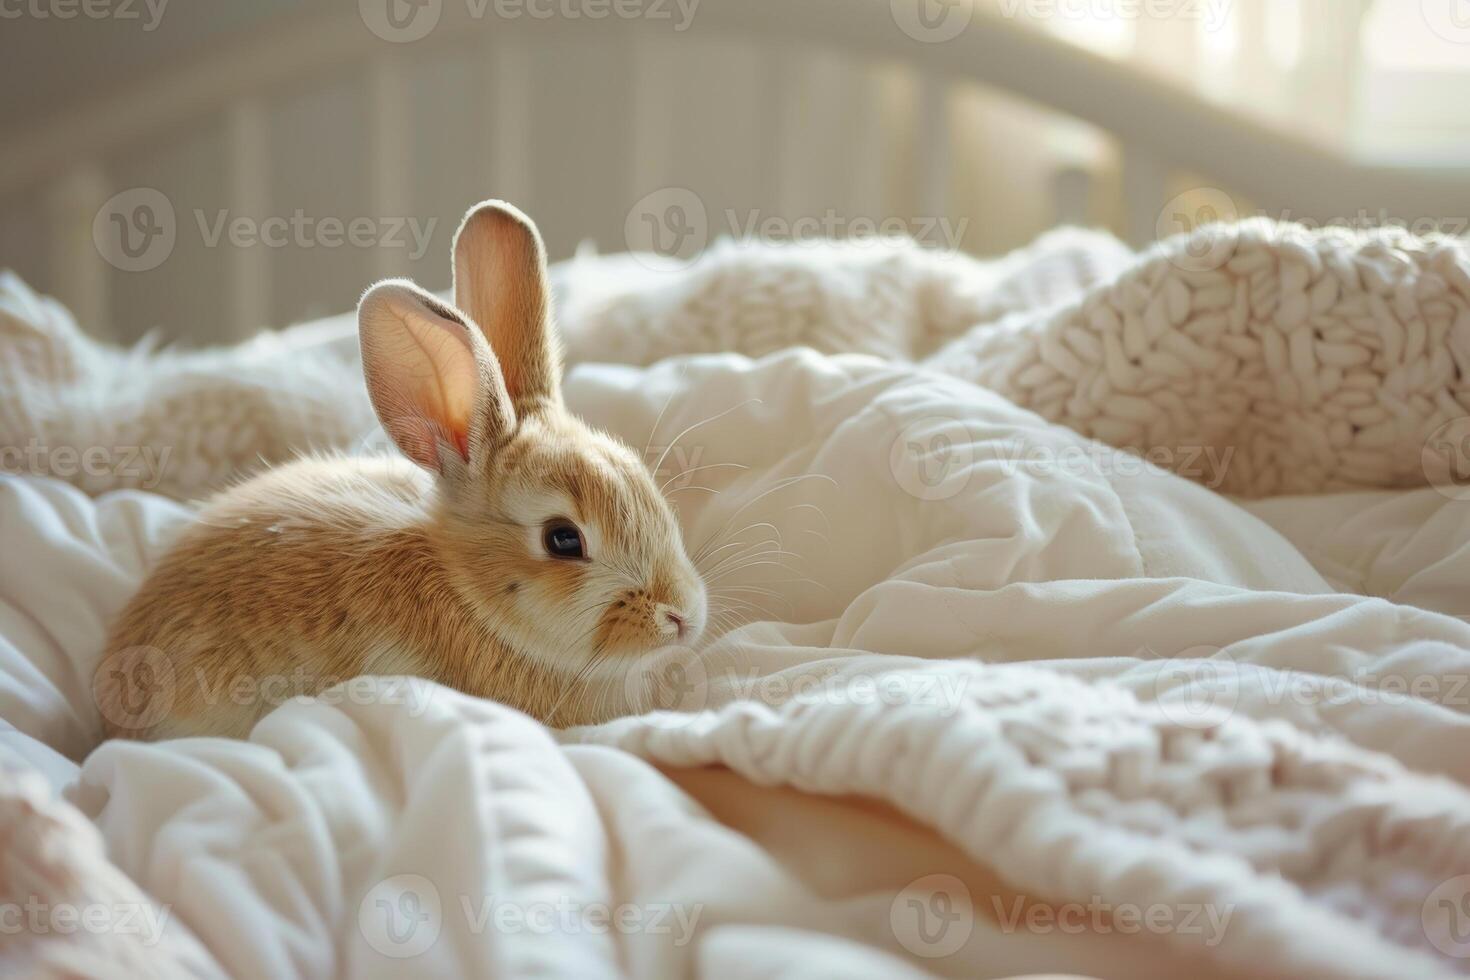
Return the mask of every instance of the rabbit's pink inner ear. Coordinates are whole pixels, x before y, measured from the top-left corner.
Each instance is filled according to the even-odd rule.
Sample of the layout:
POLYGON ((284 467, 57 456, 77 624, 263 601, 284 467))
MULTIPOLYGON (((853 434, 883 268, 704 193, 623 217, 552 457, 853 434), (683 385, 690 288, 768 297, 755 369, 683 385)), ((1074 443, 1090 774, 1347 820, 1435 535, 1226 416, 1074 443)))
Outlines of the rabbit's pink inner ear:
POLYGON ((451 310, 408 283, 383 283, 367 293, 359 308, 359 328, 365 378, 370 399, 383 426, 402 452, 419 465, 438 473, 440 445, 450 446, 468 461, 471 425, 480 377, 468 326, 451 310))
POLYGON ((509 400, 519 407, 539 400, 559 400, 560 354, 552 323, 544 247, 532 221, 511 205, 498 201, 487 201, 471 209, 454 237, 454 300, 482 330, 499 363, 509 400))

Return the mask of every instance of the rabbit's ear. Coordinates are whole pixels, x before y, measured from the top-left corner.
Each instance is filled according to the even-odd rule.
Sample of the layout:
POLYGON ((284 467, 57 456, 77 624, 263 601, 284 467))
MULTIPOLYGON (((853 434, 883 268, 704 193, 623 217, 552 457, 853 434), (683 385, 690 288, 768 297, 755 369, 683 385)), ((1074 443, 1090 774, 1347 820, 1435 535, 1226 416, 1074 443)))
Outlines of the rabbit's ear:
POLYGON ((514 416, 496 360, 463 315, 406 280, 387 280, 369 288, 358 305, 359 332, 365 380, 378 419, 403 453, 422 467, 441 474, 457 458, 466 462, 484 452, 490 442, 514 428, 514 416))
POLYGON ((532 221, 514 206, 500 201, 486 201, 470 209, 456 234, 453 249, 455 303, 481 328, 500 364, 509 397, 519 413, 560 401, 560 350, 553 326, 544 246, 532 221))

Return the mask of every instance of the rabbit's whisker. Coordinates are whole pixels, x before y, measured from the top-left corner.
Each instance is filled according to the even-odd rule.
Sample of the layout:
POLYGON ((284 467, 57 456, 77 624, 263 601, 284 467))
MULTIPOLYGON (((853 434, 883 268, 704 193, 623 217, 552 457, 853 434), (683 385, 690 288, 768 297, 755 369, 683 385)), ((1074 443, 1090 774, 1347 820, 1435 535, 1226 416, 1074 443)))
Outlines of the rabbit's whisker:
POLYGON ((650 470, 655 474, 659 472, 668 454, 678 443, 683 437, 699 427, 724 417, 752 403, 761 404, 761 398, 751 398, 714 415, 699 421, 687 427, 667 446, 657 462, 650 470))

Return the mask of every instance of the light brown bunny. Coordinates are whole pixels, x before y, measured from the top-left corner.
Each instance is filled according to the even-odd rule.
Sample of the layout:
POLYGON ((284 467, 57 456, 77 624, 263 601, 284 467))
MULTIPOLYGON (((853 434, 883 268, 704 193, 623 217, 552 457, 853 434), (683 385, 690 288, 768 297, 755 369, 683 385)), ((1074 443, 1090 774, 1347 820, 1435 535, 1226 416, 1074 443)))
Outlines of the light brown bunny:
POLYGON ((194 734, 243 735, 280 700, 362 674, 410 674, 505 703, 561 725, 591 721, 617 710, 618 699, 593 683, 660 646, 693 644, 706 622, 706 588, 685 552, 674 514, 634 451, 569 414, 561 399, 559 349, 552 325, 544 249, 532 222, 509 204, 491 201, 470 209, 453 243, 455 309, 403 280, 382 281, 367 291, 358 308, 365 379, 378 418, 406 458, 307 458, 267 472, 215 497, 148 579, 117 621, 94 686, 109 735, 152 738, 194 734))

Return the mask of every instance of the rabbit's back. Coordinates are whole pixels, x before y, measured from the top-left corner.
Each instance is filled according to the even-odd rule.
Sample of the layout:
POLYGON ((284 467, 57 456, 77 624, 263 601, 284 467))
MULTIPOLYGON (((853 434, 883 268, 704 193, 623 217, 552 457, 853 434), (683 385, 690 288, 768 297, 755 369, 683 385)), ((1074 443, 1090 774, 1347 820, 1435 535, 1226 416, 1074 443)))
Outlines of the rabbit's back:
POLYGON ((383 459, 305 459, 270 471, 219 495, 202 510, 199 522, 176 543, 116 622, 104 663, 121 669, 98 672, 97 693, 108 735, 155 737, 199 732, 243 736, 258 717, 288 697, 312 693, 362 673, 431 673, 422 652, 454 646, 449 635, 474 631, 448 585, 427 533, 430 480, 405 460, 383 459), (146 675, 149 691, 129 690, 146 675), (142 695, 149 694, 164 703, 146 704, 142 695))

